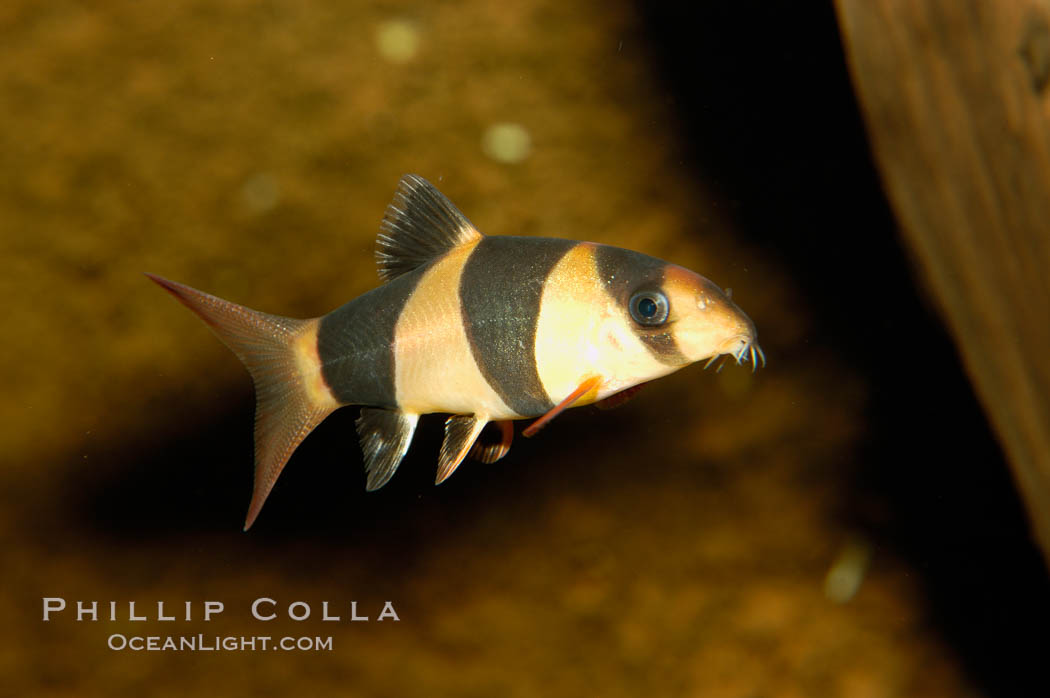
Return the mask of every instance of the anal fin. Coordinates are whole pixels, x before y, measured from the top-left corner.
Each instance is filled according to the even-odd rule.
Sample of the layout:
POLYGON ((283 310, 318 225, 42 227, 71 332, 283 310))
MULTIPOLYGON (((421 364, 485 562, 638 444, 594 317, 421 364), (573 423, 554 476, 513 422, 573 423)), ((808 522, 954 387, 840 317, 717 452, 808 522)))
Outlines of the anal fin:
POLYGON ((559 414, 572 406, 590 392, 600 387, 601 377, 595 376, 585 380, 570 394, 533 423, 522 432, 523 436, 530 437, 534 435, 559 414))
POLYGON ((399 411, 373 408, 362 408, 356 426, 365 460, 365 466, 367 474, 367 490, 372 491, 380 488, 387 483, 394 474, 410 445, 419 418, 418 414, 407 413, 399 411))
POLYGON ((468 453, 487 422, 486 418, 470 415, 452 415, 446 422, 444 440, 441 447, 435 484, 439 484, 449 477, 458 467, 468 453))

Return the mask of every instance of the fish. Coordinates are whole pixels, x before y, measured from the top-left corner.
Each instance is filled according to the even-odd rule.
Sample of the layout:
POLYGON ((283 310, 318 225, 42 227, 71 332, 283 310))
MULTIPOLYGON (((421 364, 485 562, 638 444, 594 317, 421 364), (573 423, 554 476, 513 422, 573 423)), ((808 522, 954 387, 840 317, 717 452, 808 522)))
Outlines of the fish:
POLYGON ((320 317, 297 319, 259 312, 150 273, 145 275, 198 315, 244 364, 253 379, 256 401, 254 432, 254 484, 243 530, 251 528, 287 461, 306 436, 337 408, 352 405, 361 407, 355 425, 364 457, 367 491, 379 489, 393 477, 410 445, 421 414, 448 413, 435 481, 438 485, 452 475, 468 455, 487 464, 506 456, 514 436, 513 420, 536 418, 522 433, 529 438, 569 407, 620 402, 643 384, 705 359, 732 357, 737 363, 766 364, 753 322, 717 284, 692 271, 638 252, 598 243, 555 238, 483 235, 431 182, 412 174, 403 176, 381 222, 374 252, 382 284, 320 317), (478 437, 489 422, 498 427, 500 441, 486 444, 478 437))

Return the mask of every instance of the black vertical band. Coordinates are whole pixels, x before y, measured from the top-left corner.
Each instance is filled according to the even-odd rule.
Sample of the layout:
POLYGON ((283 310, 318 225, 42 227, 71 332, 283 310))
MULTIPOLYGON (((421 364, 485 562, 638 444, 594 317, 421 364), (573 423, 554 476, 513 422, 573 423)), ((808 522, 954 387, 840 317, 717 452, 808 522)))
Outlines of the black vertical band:
POLYGON ((554 405, 544 389, 535 364, 535 339, 543 287, 552 269, 577 242, 567 240, 500 236, 484 238, 472 251, 463 270, 459 287, 464 327, 476 364, 489 384, 508 406, 521 416, 542 415, 554 405))
POLYGON ((428 266, 401 276, 358 297, 323 317, 318 330, 318 350, 323 376, 336 399, 343 404, 357 404, 396 409, 395 356, 395 329, 403 309, 428 266))
POLYGON ((623 310, 626 321, 634 327, 637 335, 659 362, 679 367, 690 362, 680 349, 670 329, 665 327, 645 328, 636 325, 630 317, 629 304, 631 296, 638 291, 662 291, 667 263, 661 260, 636 252, 606 245, 597 245, 594 254, 599 277, 609 294, 623 310))

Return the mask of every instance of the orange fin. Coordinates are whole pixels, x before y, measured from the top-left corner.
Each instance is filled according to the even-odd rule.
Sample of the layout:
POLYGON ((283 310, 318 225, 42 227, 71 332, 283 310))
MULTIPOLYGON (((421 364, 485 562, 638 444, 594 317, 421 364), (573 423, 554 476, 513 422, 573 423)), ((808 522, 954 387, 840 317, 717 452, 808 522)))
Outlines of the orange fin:
POLYGON ((470 457, 482 463, 490 464, 498 461, 507 454, 513 441, 514 433, 513 421, 507 420, 502 420, 492 423, 500 429, 501 439, 498 443, 483 444, 480 440, 475 442, 469 453, 470 457))
POLYGON ((600 409, 607 410, 616 408, 630 401, 647 383, 642 383, 621 391, 595 403, 595 406, 600 409))
POLYGON ((571 393, 567 397, 534 422, 522 432, 523 436, 530 437, 534 435, 548 423, 563 411, 571 407, 589 392, 597 389, 601 381, 600 377, 596 376, 585 380, 571 393))
POLYGON ((448 478, 459 466, 470 450, 475 441, 487 422, 487 419, 471 415, 453 415, 448 418, 446 423, 444 440, 441 447, 435 484, 439 484, 448 478))
POLYGON ((253 493, 243 530, 251 527, 284 466, 301 441, 338 406, 328 391, 311 390, 304 372, 304 363, 318 360, 305 354, 300 347, 310 343, 298 342, 316 329, 316 320, 299 320, 261 313, 152 274, 145 274, 197 314, 245 365, 253 380, 257 402, 255 416, 255 467, 253 493))

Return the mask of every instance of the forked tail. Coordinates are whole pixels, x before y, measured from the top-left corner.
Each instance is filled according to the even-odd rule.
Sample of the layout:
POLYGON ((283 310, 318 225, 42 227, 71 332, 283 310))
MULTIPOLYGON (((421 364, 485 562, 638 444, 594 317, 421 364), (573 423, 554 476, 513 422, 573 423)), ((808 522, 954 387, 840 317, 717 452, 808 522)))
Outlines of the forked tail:
POLYGON ((255 520, 280 473, 297 446, 329 414, 339 406, 323 380, 316 348, 317 319, 299 320, 258 312, 152 274, 147 276, 200 316, 245 365, 253 380, 256 397, 255 428, 255 464, 253 494, 243 530, 248 530, 255 520))

